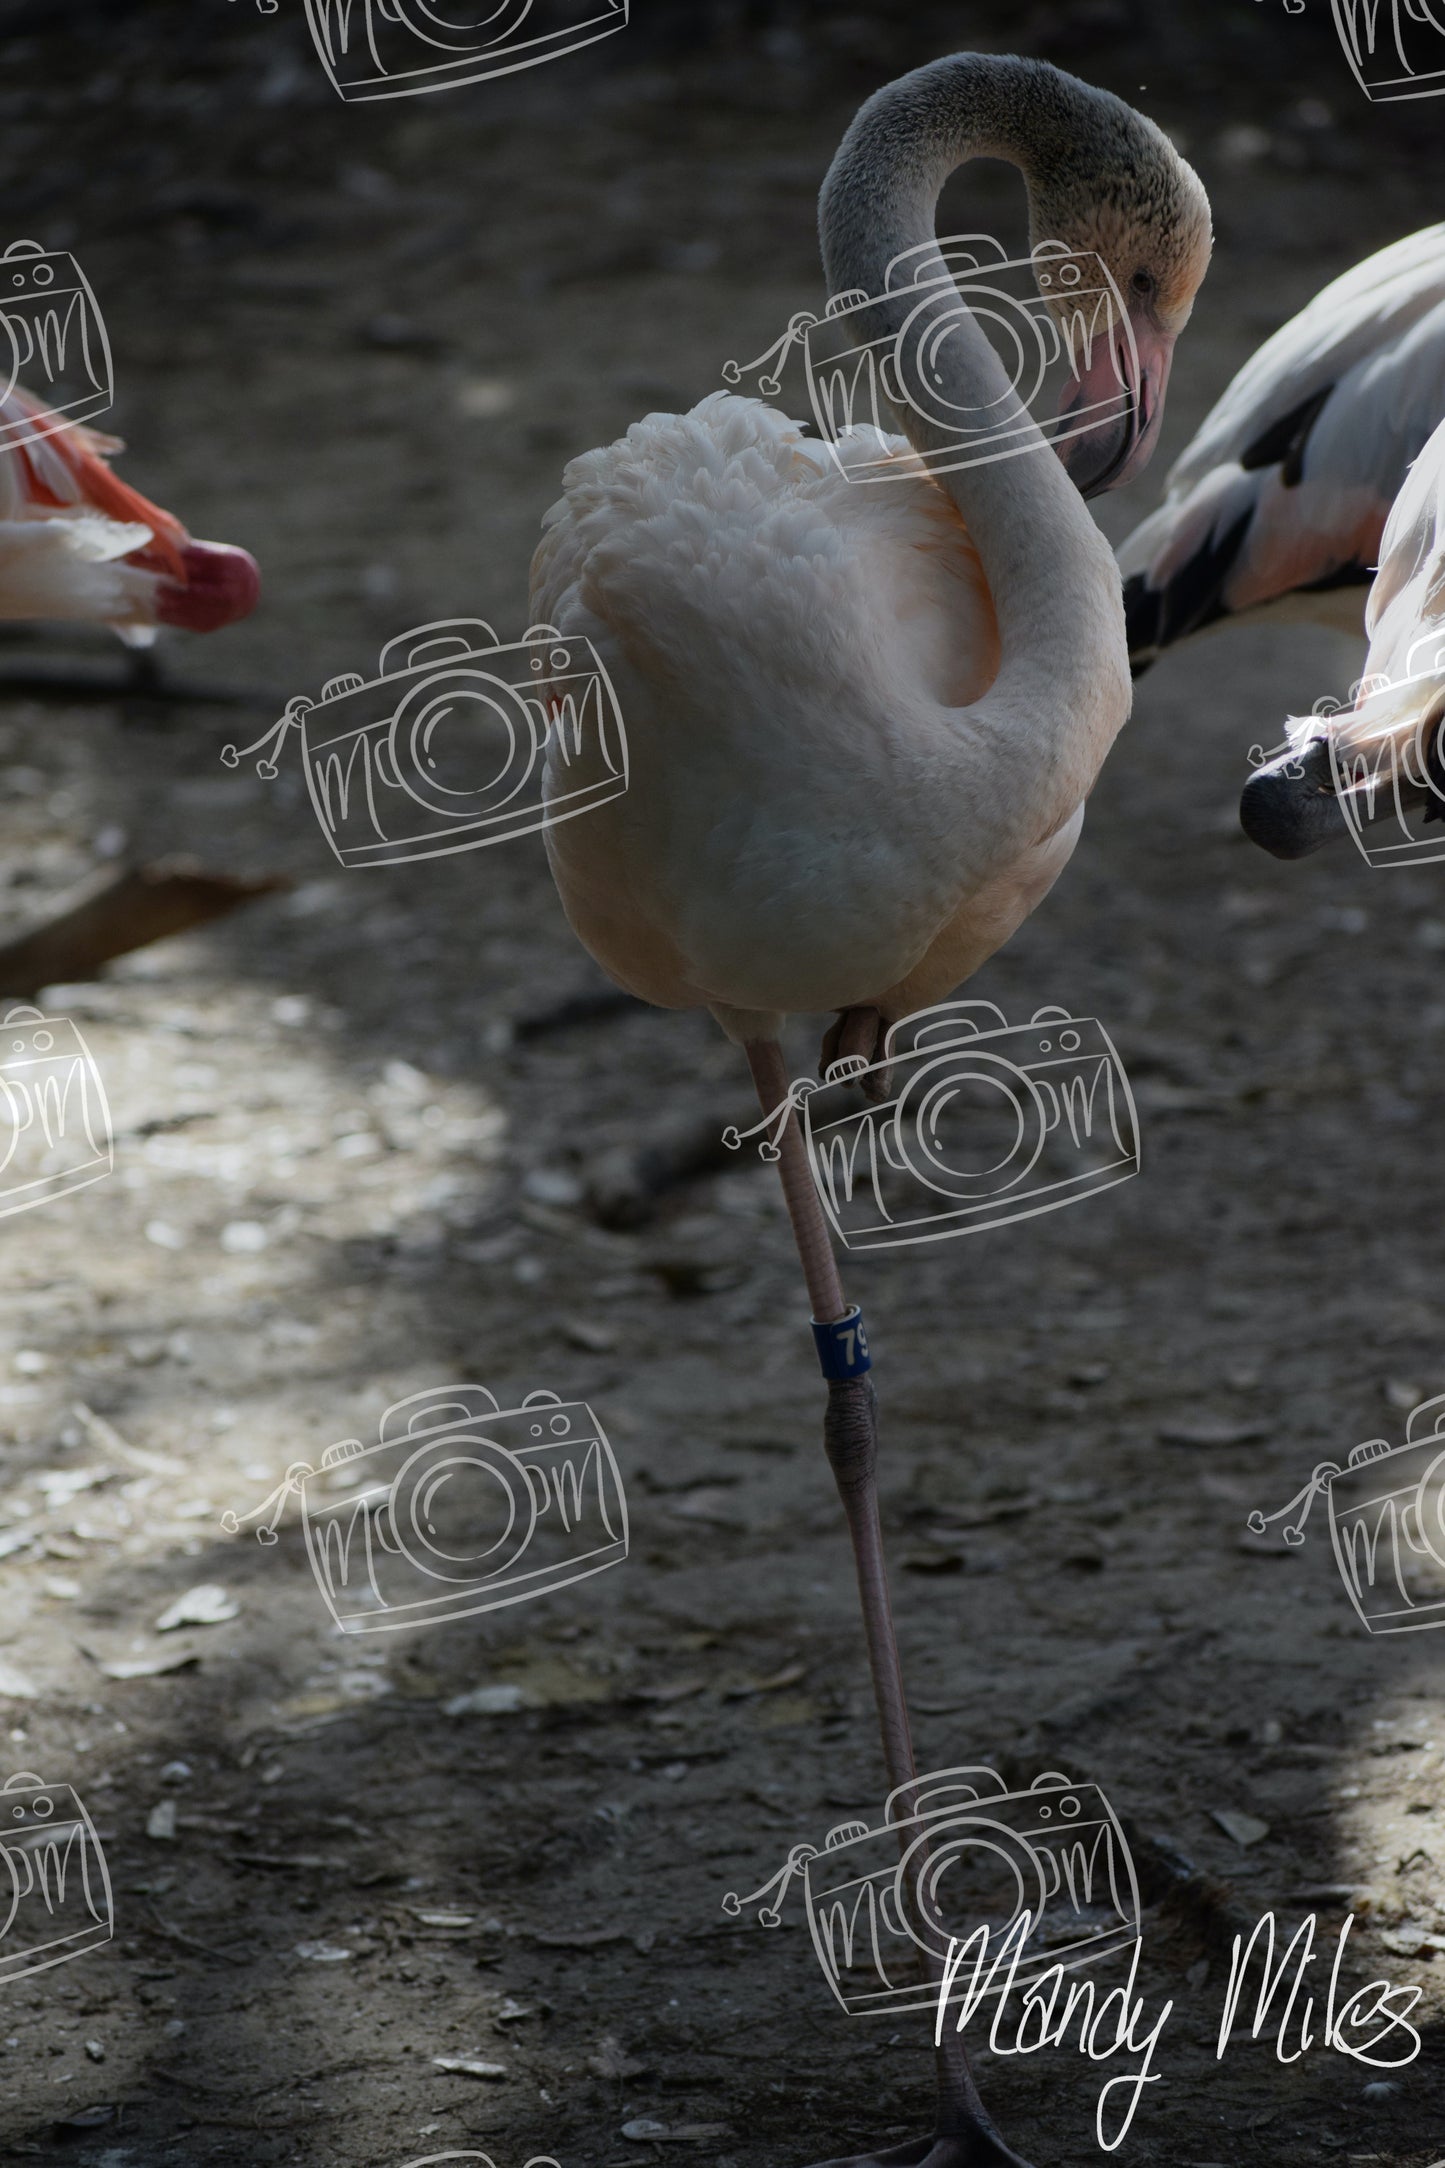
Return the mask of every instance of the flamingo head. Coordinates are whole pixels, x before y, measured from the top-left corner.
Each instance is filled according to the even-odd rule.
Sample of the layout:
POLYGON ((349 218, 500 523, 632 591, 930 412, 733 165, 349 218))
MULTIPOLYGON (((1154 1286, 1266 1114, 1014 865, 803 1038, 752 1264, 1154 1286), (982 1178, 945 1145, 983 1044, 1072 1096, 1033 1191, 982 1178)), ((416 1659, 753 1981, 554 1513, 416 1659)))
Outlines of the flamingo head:
POLYGON ((1396 839, 1410 840, 1413 821, 1445 820, 1445 654, 1438 632, 1416 645, 1429 655, 1399 677, 1365 677, 1357 688, 1353 705, 1333 713, 1317 713, 1290 724, 1290 747, 1259 768, 1241 795, 1240 821, 1248 838, 1281 859, 1302 858, 1342 835, 1353 834, 1370 857, 1365 830, 1393 820, 1396 839))
POLYGON ((1241 792, 1240 823, 1249 839, 1272 855, 1287 860, 1301 858, 1348 833, 1344 816, 1334 785, 1334 769, 1327 737, 1321 736, 1290 748, 1259 768, 1241 792))

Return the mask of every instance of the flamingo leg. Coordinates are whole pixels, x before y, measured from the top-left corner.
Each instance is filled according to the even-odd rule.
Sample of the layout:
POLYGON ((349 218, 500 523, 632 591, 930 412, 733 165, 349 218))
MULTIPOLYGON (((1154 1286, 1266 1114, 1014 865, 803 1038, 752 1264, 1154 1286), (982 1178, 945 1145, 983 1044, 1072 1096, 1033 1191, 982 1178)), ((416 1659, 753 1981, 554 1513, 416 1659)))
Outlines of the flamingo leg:
POLYGON ((886 1041, 886 1025, 877 1007, 867 1006, 841 1010, 824 1036, 819 1067, 819 1076, 826 1079, 831 1065, 845 1060, 863 1072, 857 1080, 865 1098, 875 1104, 883 1104, 890 1096, 889 1071, 882 1063, 882 1054, 886 1041))
MULTIPOLYGON (((851 1539, 886 1770, 892 1791, 911 1785, 918 1778, 900 1656, 891 1607, 877 1489, 877 1402, 871 1380, 866 1376, 829 1380, 823 1439, 841 1500, 851 1539)), ((961 2036, 947 2029, 936 2050, 937 2122, 933 2138, 820 2163, 817 2168, 1030 2168, 1002 2139, 981 2103, 961 2036)), ((780 1178, 815 1323, 837 1322, 849 1314, 825 1219, 797 1127, 790 1119, 778 1138, 780 1178)), ((769 1113, 786 1097, 789 1081, 780 1046, 770 1040, 750 1042, 745 1049, 762 1108, 769 1113)), ((929 1976, 941 1983, 942 1956, 928 1950, 929 1976)), ((917 1919, 916 1887, 903 1893, 917 1919)), ((839 1020, 845 1032, 855 1011, 839 1020)))

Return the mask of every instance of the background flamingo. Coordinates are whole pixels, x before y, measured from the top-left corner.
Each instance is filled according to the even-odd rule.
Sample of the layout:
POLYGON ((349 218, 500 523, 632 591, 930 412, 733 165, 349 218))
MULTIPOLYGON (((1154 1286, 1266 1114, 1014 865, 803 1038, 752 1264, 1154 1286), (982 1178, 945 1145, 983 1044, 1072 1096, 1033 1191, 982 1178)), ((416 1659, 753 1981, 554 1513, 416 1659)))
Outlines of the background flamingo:
POLYGON ((114 474, 107 460, 124 448, 120 440, 83 426, 53 427, 45 435, 26 434, 55 421, 42 402, 16 385, 0 403, 0 431, 7 441, 0 453, 0 620, 85 620, 109 625, 131 644, 148 642, 161 624, 207 633, 251 614, 259 595, 259 573, 252 557, 234 546, 193 541, 177 517, 153 504, 114 474))
MULTIPOLYGON (((0 402, 0 621, 85 621, 108 625, 132 648, 148 647, 162 624, 208 633, 250 615, 259 596, 259 570, 247 551, 233 546, 193 541, 177 517, 149 501, 113 474, 107 460, 124 448, 120 440, 82 426, 61 426, 43 402, 16 385, 0 402)), ((127 869, 70 909, 0 947, 0 977, 8 993, 31 993, 62 978, 88 978, 115 956, 223 915, 286 883, 270 876, 244 877, 210 873, 186 858, 127 869)))
POLYGON ((1357 632, 1387 519, 1408 470, 1445 410, 1445 225, 1436 224, 1390 245, 1335 280, 1268 340, 1235 376, 1170 472, 1164 502, 1120 547, 1131 659, 1137 675, 1168 647, 1212 625, 1244 616, 1301 619, 1357 632))
POLYGON ((1442 421, 1415 462, 1390 514, 1367 610, 1368 652, 1354 703, 1334 716, 1299 717, 1289 723, 1290 750, 1260 769, 1242 793, 1241 816, 1247 835, 1277 857, 1296 859, 1350 833, 1338 791, 1345 785, 1357 821, 1366 825, 1417 809, 1439 816, 1445 791, 1440 725, 1445 716, 1445 426, 1442 421))
MULTIPOLYGON (((765 1109, 785 1097, 782 1020, 790 1011, 837 1011, 824 1053, 871 1057, 885 1025, 949 991, 1007 939, 1067 863, 1093 781, 1130 706, 1118 570, 1075 487, 1038 436, 1031 456, 930 479, 906 442, 892 441, 893 483, 859 489, 787 418, 759 404, 718 394, 687 415, 654 415, 572 465, 534 562, 533 613, 602 650, 627 717, 634 776, 625 799, 547 834, 553 868, 571 924, 618 983, 662 1007, 707 1007, 746 1054, 765 1109)), ((1139 364, 1130 416, 1077 462, 1083 480, 1124 480, 1153 447, 1172 349, 1209 259, 1209 213, 1201 185, 1158 130, 1119 101, 1041 63, 960 55, 917 71, 875 95, 856 118, 825 181, 819 215, 829 287, 882 295, 890 260, 933 239, 933 206, 950 171, 982 152, 1011 160, 1028 182, 1032 237, 1101 253, 1132 302, 1139 364)), ((842 1362, 826 1328, 850 1316, 796 1131, 784 1128, 780 1168, 830 1387, 824 1438, 850 1523, 890 1786, 916 1776, 878 1526, 873 1396, 861 1363, 842 1362)), ((959 2041, 940 2052, 938 2130, 934 2139, 856 2158, 945 2168, 1018 2162, 982 2109, 959 2041)), ((936 306, 952 333, 939 347, 949 403, 1017 409, 990 346, 969 316, 936 306)), ((913 304, 894 298, 874 308, 868 335, 898 335, 913 304)), ((912 413, 905 422, 916 453, 947 441, 934 422, 912 413)), ((842 452, 878 457, 877 434, 860 431, 842 452)))

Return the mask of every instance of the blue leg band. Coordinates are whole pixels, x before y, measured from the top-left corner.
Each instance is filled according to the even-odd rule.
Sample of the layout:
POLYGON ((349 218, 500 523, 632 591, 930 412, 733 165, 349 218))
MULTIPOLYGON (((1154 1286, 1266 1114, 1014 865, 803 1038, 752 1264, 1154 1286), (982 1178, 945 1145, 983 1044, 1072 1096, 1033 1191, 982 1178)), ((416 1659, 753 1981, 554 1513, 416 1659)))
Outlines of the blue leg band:
POLYGON ((859 1307, 854 1304, 843 1318, 825 1324, 812 1319, 812 1329, 823 1374, 827 1380, 849 1380, 866 1374, 871 1368, 871 1358, 859 1307))

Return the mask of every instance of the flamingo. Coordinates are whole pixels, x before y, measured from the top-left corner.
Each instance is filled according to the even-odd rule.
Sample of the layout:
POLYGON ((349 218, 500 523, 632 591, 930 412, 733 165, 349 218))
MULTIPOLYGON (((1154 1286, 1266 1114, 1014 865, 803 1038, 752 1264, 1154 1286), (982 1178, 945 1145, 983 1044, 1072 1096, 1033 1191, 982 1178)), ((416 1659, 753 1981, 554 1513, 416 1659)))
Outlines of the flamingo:
POLYGON ((175 516, 151 503, 113 473, 107 459, 124 448, 120 440, 80 425, 65 427, 42 401, 16 385, 0 401, 0 620, 84 620, 108 624, 133 646, 147 643, 161 624, 207 633, 248 615, 259 597, 259 573, 249 553, 233 546, 193 541, 175 516))
MULTIPOLYGON (((107 459, 124 448, 120 440, 80 425, 68 425, 40 399, 14 384, 0 399, 0 621, 65 620, 108 624, 133 650, 149 646, 161 624, 207 633, 249 615, 259 596, 259 572, 248 552, 233 546, 193 541, 177 517, 150 502, 113 473, 107 459)), ((5 947, 3 967, 10 991, 87 975, 116 955, 225 913, 279 885, 274 881, 211 875, 188 863, 178 861, 128 870, 106 889, 5 947)))
POLYGON ((1387 517, 1410 467, 1445 410, 1445 224, 1437 224, 1393 243, 1332 282, 1266 342, 1230 383, 1168 475, 1165 502, 1119 547, 1131 658, 1137 676, 1167 647, 1196 632, 1240 617, 1308 620, 1358 633, 1387 517))
POLYGON ((1445 811, 1445 595, 1445 427, 1441 422, 1415 461, 1390 513, 1367 609, 1369 643, 1364 672, 1351 705, 1333 715, 1296 718, 1288 724, 1289 749, 1256 771, 1241 796, 1241 821, 1250 839, 1280 858, 1295 859, 1373 823, 1423 809, 1427 820, 1445 811))
MULTIPOLYGON (((947 994, 998 948, 1041 900, 1074 850, 1088 793, 1131 704, 1119 572, 1069 473, 1026 421, 983 332, 954 295, 922 306, 945 409, 994 404, 1002 422, 1031 432, 1028 455, 931 477, 923 458, 951 441, 940 422, 910 411, 904 440, 857 429, 834 452, 767 405, 718 392, 686 415, 654 414, 569 466, 533 563, 533 616, 595 642, 620 697, 633 757, 627 794, 546 832, 549 858, 569 922, 615 981, 658 1007, 708 1009, 745 1056, 765 1112, 788 1095, 780 1032, 789 1012, 836 1011, 823 1058, 862 1068, 890 1023, 947 994), (890 467, 882 486, 848 481, 853 459, 890 467)), ((1073 474, 1092 488, 1125 480, 1153 449, 1172 351, 1210 257, 1209 206, 1201 185, 1158 128, 1117 99, 1038 61, 960 53, 882 88, 853 120, 822 187, 819 230, 830 289, 876 296, 863 335, 897 338, 919 322, 917 294, 887 294, 886 267, 904 251, 923 251, 923 279, 944 278, 933 215, 945 179, 975 155, 1008 159, 1024 173, 1033 233, 1103 257, 1128 302, 1134 337, 1129 411, 1099 441, 1073 440, 1073 474)), ((850 1529, 889 1784, 906 1792, 917 1777, 881 1543, 874 1392, 796 1125, 784 1120, 776 1154, 829 1393, 824 1437, 850 1529)), ((828 2168, 1026 2168, 987 2116, 956 2034, 938 2046, 935 2135, 828 2168)), ((1110 382, 1115 356, 1100 354, 1077 396, 1110 382)), ((586 779, 574 759, 546 787, 575 790, 586 779)))

